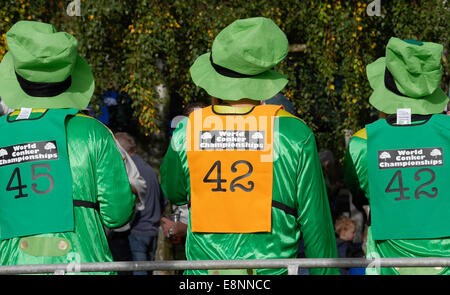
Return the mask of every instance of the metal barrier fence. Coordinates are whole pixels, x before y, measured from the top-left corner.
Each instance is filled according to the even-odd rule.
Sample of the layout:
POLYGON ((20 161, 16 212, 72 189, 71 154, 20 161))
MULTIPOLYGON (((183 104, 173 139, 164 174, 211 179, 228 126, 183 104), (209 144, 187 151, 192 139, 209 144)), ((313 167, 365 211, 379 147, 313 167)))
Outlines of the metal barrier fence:
POLYGON ((39 274, 52 273, 57 274, 112 271, 134 271, 157 270, 193 270, 242 269, 278 269, 287 268, 289 276, 298 274, 298 268, 343 268, 366 267, 374 268, 389 267, 450 267, 450 258, 434 257, 428 258, 378 258, 374 259, 358 258, 341 258, 331 259, 308 258, 286 259, 266 259, 244 260, 201 260, 191 261, 181 260, 159 261, 144 261, 136 262, 132 261, 118 262, 84 263, 52 264, 0 266, 0 275, 25 274, 39 274))

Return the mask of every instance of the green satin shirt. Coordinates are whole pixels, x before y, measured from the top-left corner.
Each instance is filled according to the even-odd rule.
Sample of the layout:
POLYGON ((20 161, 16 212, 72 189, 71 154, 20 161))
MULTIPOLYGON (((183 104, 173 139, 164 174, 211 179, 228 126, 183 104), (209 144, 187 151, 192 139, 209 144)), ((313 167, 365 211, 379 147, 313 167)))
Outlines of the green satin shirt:
MULTIPOLYGON (((275 119, 275 123, 279 128, 275 135, 280 140, 275 140, 273 171, 273 190, 272 199, 294 209, 297 213, 297 217, 272 206, 272 229, 271 233, 229 234, 217 234, 193 233, 190 229, 190 215, 186 241, 186 255, 188 260, 266 259, 283 258, 296 258, 301 234, 303 234, 306 257, 311 258, 337 258, 337 251, 333 226, 321 166, 313 133, 302 121, 284 111, 280 111, 275 119)), ((178 125, 174 133, 171 142, 160 169, 162 189, 170 201, 177 205, 188 204, 190 197, 190 189, 189 170, 186 152, 186 134, 187 118, 178 125)), ((215 106, 215 111, 221 113, 245 113, 250 109, 224 106, 215 106)), ((338 274, 338 270, 331 268, 310 269, 310 274, 338 274)), ((257 269, 256 274, 285 274, 287 269, 257 269)), ((188 270, 184 274, 208 274, 207 270, 188 270)))

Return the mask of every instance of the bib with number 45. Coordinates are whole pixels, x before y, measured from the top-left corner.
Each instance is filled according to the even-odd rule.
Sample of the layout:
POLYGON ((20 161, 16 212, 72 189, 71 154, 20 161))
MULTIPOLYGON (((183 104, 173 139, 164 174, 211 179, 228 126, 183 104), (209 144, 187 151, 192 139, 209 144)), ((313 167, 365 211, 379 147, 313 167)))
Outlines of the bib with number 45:
POLYGON ((190 177, 191 199, 191 232, 230 233, 240 233, 271 232, 271 207, 272 201, 274 118, 281 106, 263 105, 252 108, 247 114, 217 114, 211 106, 195 111, 189 116, 186 141, 187 155, 190 177))
POLYGON ((450 116, 437 114, 420 124, 391 126, 386 120, 379 120, 367 126, 368 166, 372 232, 374 240, 399 239, 418 239, 446 237, 450 236, 450 187, 449 183, 450 171, 450 116))
POLYGON ((36 118, 13 120, 10 115, 0 118, 0 179, 0 240, 30 235, 58 232, 72 231, 74 227, 72 189, 72 179, 67 151, 65 121, 67 116, 76 114, 79 110, 73 109, 49 109, 36 118))

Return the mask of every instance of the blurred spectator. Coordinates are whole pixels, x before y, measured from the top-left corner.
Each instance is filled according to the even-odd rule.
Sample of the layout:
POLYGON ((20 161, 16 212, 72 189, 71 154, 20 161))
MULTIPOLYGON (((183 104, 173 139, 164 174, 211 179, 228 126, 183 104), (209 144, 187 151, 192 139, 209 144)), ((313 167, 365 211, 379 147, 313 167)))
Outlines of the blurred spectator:
MULTIPOLYGON (((356 226, 355 222, 348 217, 344 216, 340 216, 336 221, 335 226, 335 231, 337 235, 338 239, 337 238, 337 243, 342 242, 349 242, 353 241, 355 234, 356 226)), ((347 257, 346 253, 340 252, 340 256, 345 257, 347 257)))
MULTIPOLYGON (((109 246, 113 257, 114 261, 132 261, 132 256, 129 244, 128 237, 131 231, 131 226, 130 224, 137 212, 142 210, 145 208, 143 200, 147 189, 147 185, 144 178, 140 175, 139 171, 130 155, 129 155, 125 149, 116 138, 115 141, 116 145, 120 152, 125 166, 129 182, 133 193, 136 197, 134 211, 133 215, 129 222, 118 228, 111 229, 105 228, 109 246)), ((124 271, 119 271, 118 275, 130 275, 132 272, 124 271)))
MULTIPOLYGON (((115 133, 117 139, 127 152, 136 166, 141 176, 145 179, 146 185, 146 190, 142 200, 144 209, 136 212, 135 218, 131 223, 131 229, 129 235, 127 236, 133 261, 154 261, 158 237, 158 231, 161 215, 167 205, 168 202, 162 193, 158 180, 158 176, 152 167, 145 162, 136 152, 136 144, 134 138, 127 133, 123 132, 115 133)), ((146 271, 136 271, 134 275, 145 275, 150 274, 146 271)))
POLYGON ((362 205, 366 204, 368 202, 361 202, 361 198, 353 194, 344 184, 344 178, 337 166, 334 155, 330 150, 326 149, 319 152, 319 156, 323 171, 332 217, 333 223, 335 223, 337 218, 342 215, 344 215, 356 222, 355 242, 360 243, 362 239, 363 230, 363 226, 366 220, 366 216, 362 205))
MULTIPOLYGON (((353 241, 355 237, 356 229, 356 222, 348 217, 346 216, 340 216, 335 223, 336 241, 338 250, 338 254, 339 258, 363 257, 364 254, 359 244, 354 244, 353 241)), ((349 269, 340 269, 340 274, 349 274, 349 269)))

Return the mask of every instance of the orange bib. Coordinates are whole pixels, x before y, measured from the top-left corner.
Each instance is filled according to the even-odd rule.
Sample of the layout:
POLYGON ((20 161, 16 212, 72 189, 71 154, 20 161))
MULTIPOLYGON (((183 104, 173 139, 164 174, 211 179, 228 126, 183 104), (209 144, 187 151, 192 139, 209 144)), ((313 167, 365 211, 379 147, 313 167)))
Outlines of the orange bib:
POLYGON ((273 169, 273 129, 275 115, 283 107, 271 105, 262 105, 255 107, 246 114, 216 114, 211 106, 195 111, 189 116, 186 141, 187 157, 190 175, 191 199, 191 232, 235 233, 271 232, 271 213, 273 169))

